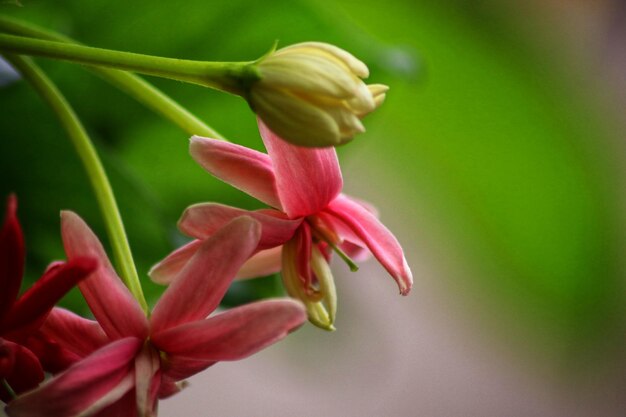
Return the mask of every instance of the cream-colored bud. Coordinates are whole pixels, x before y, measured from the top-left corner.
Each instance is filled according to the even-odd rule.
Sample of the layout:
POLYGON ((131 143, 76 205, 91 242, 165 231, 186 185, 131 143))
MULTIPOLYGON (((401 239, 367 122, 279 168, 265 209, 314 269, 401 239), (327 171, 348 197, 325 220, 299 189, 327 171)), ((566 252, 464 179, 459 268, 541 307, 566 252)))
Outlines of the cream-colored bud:
POLYGON ((357 134, 366 131, 360 119, 377 108, 383 101, 387 87, 379 84, 367 85, 361 80, 369 75, 367 66, 348 52, 330 44, 315 42, 307 42, 293 45, 276 51, 261 59, 255 64, 259 78, 250 84, 247 97, 252 108, 271 130, 283 139, 300 146, 316 147, 340 145, 350 140, 357 134))

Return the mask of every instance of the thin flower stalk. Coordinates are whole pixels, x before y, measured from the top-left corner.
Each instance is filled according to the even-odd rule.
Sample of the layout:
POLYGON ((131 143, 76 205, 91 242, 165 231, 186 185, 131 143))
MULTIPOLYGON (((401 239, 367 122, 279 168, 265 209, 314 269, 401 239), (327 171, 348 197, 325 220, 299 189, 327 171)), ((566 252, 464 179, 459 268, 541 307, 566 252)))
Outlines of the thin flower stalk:
POLYGON ((57 116, 63 127, 66 131, 81 161, 90 181, 106 225, 116 259, 121 271, 121 277, 146 312, 147 305, 138 276, 118 206, 111 186, 103 166, 91 141, 85 129, 72 108, 54 84, 31 59, 19 56, 7 54, 5 56, 11 63, 33 87, 50 107, 57 116))

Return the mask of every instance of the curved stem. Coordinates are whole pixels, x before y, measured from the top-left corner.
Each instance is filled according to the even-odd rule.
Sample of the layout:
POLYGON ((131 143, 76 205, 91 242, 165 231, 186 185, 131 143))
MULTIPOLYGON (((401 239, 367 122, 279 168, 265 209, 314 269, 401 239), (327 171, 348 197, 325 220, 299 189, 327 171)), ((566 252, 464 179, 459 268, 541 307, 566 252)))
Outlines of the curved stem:
POLYGON ((0 378, 0 386, 5 389, 5 390, 12 399, 18 398, 15 392, 10 385, 6 379, 2 378, 1 380, 0 378))
POLYGON ((104 219, 113 250, 120 272, 120 277, 147 313, 148 309, 138 277, 121 217, 112 189, 100 160, 93 145, 80 121, 69 104, 54 84, 32 60, 17 55, 5 54, 5 58, 19 71, 25 80, 29 82, 54 112, 67 132, 83 164, 93 188, 104 219))
MULTIPOLYGON (((158 89, 138 76, 128 72, 95 66, 87 66, 86 68, 114 86, 132 97, 144 105, 172 122, 190 135, 198 135, 223 140, 227 140, 214 129, 206 124, 175 101, 158 89)), ((78 43, 72 39, 61 34, 6 16, 0 16, 0 31, 7 32, 11 34, 68 43, 78 43)))
POLYGON ((252 80, 259 78, 255 68, 248 62, 213 62, 186 60, 153 56, 134 53, 111 50, 61 42, 36 39, 11 35, 0 34, 0 50, 25 55, 33 55, 70 61, 82 64, 103 66, 157 76, 206 86, 238 95, 245 94, 245 86, 252 80))

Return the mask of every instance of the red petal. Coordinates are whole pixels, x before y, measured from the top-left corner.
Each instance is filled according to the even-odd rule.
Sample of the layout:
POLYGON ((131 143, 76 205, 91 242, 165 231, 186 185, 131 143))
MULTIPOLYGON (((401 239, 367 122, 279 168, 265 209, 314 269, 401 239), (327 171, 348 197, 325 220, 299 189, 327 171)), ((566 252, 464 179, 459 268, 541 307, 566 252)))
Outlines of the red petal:
POLYGON ((134 385, 134 376, 132 370, 133 360, 143 344, 142 340, 131 337, 119 340, 106 346, 69 368, 37 389, 26 394, 13 401, 6 409, 7 414, 12 417, 62 417, 82 415, 93 415, 122 398, 134 385))
POLYGON ((59 344, 43 335, 41 332, 37 331, 27 339, 24 345, 38 358, 44 371, 54 374, 61 372, 82 358, 73 353, 62 348, 59 344))
POLYGON ((335 149, 331 147, 325 148, 309 148, 299 147, 288 143, 273 133, 259 120, 259 129, 274 168, 277 190, 284 212, 288 214, 290 218, 302 217, 317 213, 328 205, 340 192, 343 186, 343 181, 335 149))
POLYGON ((194 240, 170 253, 168 256, 151 268, 148 274, 153 281, 160 284, 168 284, 176 277, 197 251, 203 242, 202 240, 194 240))
POLYGON ((312 251, 312 236, 311 229, 308 223, 303 223, 303 227, 300 228, 295 238, 297 243, 296 260, 296 269, 300 277, 303 281, 304 288, 307 290, 311 289, 312 281, 311 261, 312 251))
POLYGON ((14 304, 4 321, 2 327, 3 332, 10 332, 28 326, 32 332, 37 329, 45 317, 53 307, 76 283, 85 278, 97 268, 97 262, 94 258, 78 257, 63 265, 52 268, 46 273, 28 290, 14 304))
MULTIPOLYGON (((37 357, 27 348, 18 344, 2 339, 0 339, 0 358, 10 356, 10 361, 12 366, 5 366, 3 370, 4 374, 0 374, 0 378, 5 379, 15 393, 19 394, 37 387, 44 378, 43 370, 37 357)), ((6 402, 8 398, 1 398, 6 402)), ((1 358, 0 362, 3 362, 1 358)))
MULTIPOLYGON (((163 377, 171 381, 181 381, 202 371, 215 364, 215 361, 200 360, 181 356, 175 356, 168 355, 164 367, 164 375, 163 377)), ((166 392, 159 393, 159 398, 165 398, 160 395, 173 394, 166 392)))
POLYGON ((407 263, 400 245, 394 236, 372 213, 356 202, 343 195, 333 201, 326 211, 336 217, 351 229, 357 237, 363 241, 382 265, 392 276, 399 286, 401 295, 408 295, 413 282, 412 275, 407 263))
POLYGON ((6 312, 10 309, 16 298, 19 291, 22 279, 24 266, 24 245, 23 236, 16 212, 17 210, 17 200, 14 195, 10 195, 7 201, 7 205, 5 218, 2 230, 0 232, 0 288, 3 288, 0 292, 0 322, 6 312))
POLYGON ((82 219, 74 213, 69 211, 63 211, 61 215, 62 234, 65 250, 69 260, 85 256, 96 258, 99 262, 100 266, 90 277, 80 283, 79 287, 93 314, 109 337, 115 339, 132 336, 144 339, 148 334, 148 321, 140 306, 116 274, 99 240, 82 219))
POLYGON ((191 138, 190 151, 193 158, 206 170, 223 181, 243 191, 265 203, 280 210, 280 201, 277 194, 274 174, 271 159, 265 154, 239 145, 217 140, 195 136, 191 138))
POLYGON ((177 326, 153 335, 153 344, 169 355, 211 361, 234 360, 242 359, 285 337, 288 333, 303 324, 306 319, 306 313, 301 303, 297 301, 288 299, 280 299, 257 302, 232 309, 213 317, 177 326))
POLYGON ((258 249, 266 249, 280 245, 290 239, 302 221, 302 219, 290 220, 285 218, 284 214, 276 210, 265 210, 249 211, 214 203, 203 203, 190 206, 185 210, 178 223, 181 232, 198 239, 205 239, 212 235, 219 229, 235 218, 248 215, 262 224, 262 233, 258 249))
POLYGON ((81 317, 70 311, 60 308, 54 308, 45 321, 40 330, 42 334, 60 345, 63 349, 68 351, 81 358, 86 357, 109 342, 109 339, 102 329, 98 322, 81 317))
POLYGON ((174 279, 155 307, 151 319, 153 333, 184 323, 204 318, 216 308, 242 264, 251 256, 257 246, 261 232, 259 223, 249 217, 241 217, 231 222, 205 241, 178 276, 174 279))

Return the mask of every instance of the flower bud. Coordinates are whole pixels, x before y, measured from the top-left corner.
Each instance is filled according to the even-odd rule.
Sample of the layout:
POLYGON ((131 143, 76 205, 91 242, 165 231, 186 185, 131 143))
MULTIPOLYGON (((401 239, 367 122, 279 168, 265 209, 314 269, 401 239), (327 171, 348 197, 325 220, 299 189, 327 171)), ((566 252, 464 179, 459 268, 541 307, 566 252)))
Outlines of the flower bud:
POLYGON ((365 131, 361 118, 376 109, 383 101, 388 87, 380 84, 367 85, 362 81, 370 74, 365 64, 347 52, 330 44, 315 42, 307 42, 290 46, 276 51, 261 59, 255 64, 259 78, 250 85, 247 98, 252 108, 273 132, 284 139, 296 145, 311 147, 333 146, 342 144, 352 139, 354 135, 365 131))

